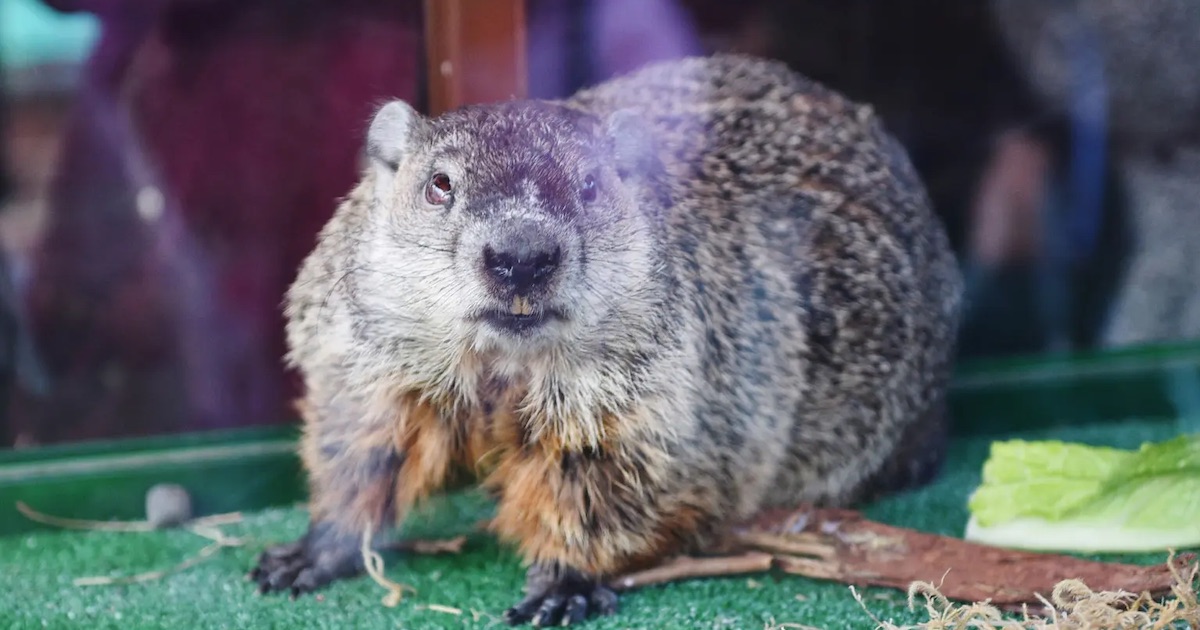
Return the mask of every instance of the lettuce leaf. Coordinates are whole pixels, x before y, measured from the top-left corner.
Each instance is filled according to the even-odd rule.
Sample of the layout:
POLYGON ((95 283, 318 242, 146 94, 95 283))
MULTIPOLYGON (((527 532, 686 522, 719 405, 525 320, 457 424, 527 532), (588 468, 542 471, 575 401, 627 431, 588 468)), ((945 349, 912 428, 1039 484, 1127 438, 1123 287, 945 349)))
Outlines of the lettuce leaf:
POLYGON ((967 502, 971 516, 964 537, 978 542, 1018 548, 1087 551, 1149 551, 1200 546, 1200 433, 1156 443, 1146 443, 1135 451, 1056 441, 995 441, 983 469, 982 482, 967 502))

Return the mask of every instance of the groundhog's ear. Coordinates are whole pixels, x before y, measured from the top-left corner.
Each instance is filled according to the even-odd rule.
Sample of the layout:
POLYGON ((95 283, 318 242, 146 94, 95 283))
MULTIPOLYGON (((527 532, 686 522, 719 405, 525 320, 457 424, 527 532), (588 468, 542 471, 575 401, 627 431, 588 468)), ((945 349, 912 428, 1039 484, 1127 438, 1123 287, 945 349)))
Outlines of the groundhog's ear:
POLYGON ((402 100, 392 100, 378 109, 369 126, 366 136, 366 152, 376 176, 377 197, 386 198, 391 195, 392 180, 400 162, 411 146, 415 130, 423 121, 422 116, 411 106, 402 100))
POLYGON ((606 136, 609 141, 618 170, 622 178, 654 168, 657 161, 653 139, 648 126, 639 114, 630 109, 621 109, 610 114, 605 121, 604 127, 606 136))
POLYGON ((405 153, 414 129, 420 122, 422 116, 411 106, 402 100, 392 100, 377 110, 368 128, 366 140, 366 149, 370 158, 391 166, 393 170, 405 153))

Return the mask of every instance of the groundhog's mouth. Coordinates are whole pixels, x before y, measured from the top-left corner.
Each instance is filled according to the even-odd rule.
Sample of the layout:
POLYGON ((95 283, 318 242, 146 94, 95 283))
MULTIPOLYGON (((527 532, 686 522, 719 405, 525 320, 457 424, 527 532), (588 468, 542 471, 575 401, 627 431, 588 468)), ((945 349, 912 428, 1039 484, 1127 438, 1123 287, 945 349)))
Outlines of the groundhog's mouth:
POLYGON ((565 319, 562 313, 555 309, 541 309, 529 311, 523 314, 517 314, 507 311, 495 309, 485 311, 479 315, 478 320, 482 321, 499 330, 515 334, 523 334, 539 328, 552 321, 565 319))

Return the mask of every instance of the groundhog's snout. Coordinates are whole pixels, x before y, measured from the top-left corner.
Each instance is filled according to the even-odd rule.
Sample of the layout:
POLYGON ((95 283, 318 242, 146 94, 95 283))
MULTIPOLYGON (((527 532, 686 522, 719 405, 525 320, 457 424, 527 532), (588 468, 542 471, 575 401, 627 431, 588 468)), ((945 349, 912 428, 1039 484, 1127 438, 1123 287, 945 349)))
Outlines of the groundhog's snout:
POLYGON ((506 238, 494 240, 484 245, 482 256, 486 276, 505 294, 524 296, 543 288, 553 277, 562 262, 562 246, 546 231, 529 226, 506 238))
POLYGON ((565 266, 568 247, 550 222, 529 219, 488 224, 486 236, 479 245, 479 273, 488 291, 496 300, 495 305, 482 314, 482 319, 496 328, 510 332, 529 332, 551 321, 564 319, 563 314, 556 306, 555 293, 565 266))

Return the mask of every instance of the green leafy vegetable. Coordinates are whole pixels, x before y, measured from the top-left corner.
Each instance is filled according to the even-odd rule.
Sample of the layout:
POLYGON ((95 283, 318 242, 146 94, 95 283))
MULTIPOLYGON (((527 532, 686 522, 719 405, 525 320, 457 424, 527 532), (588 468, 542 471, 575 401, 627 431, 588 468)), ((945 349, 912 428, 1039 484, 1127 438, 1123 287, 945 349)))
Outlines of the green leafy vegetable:
POLYGON ((1144 444, 1135 451, 1056 441, 995 441, 983 470, 983 481, 967 503, 971 514, 965 538, 993 545, 1031 549, 1092 552, 1107 551, 1152 551, 1200 546, 1200 434, 1191 434, 1162 442, 1144 444))

